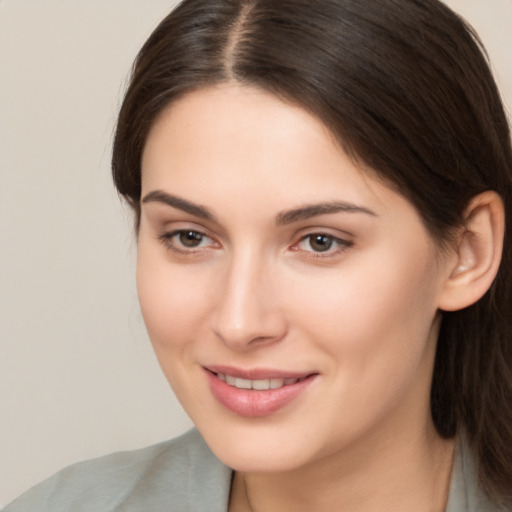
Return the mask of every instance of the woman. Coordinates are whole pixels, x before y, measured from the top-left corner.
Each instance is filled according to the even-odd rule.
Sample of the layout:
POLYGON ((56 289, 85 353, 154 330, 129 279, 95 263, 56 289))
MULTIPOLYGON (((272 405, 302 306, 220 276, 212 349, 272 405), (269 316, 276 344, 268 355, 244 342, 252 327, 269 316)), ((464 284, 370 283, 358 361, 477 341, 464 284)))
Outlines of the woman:
POLYGON ((140 52, 119 117, 113 152, 113 175, 118 190, 134 209, 138 241, 137 283, 144 319, 162 369, 197 429, 174 441, 132 453, 115 455, 69 468, 14 502, 7 512, 34 510, 211 510, 228 511, 512 510, 512 424, 511 263, 512 152, 508 125, 495 85, 475 35, 438 0, 320 0, 316 2, 301 0, 186 0, 160 24, 140 52))

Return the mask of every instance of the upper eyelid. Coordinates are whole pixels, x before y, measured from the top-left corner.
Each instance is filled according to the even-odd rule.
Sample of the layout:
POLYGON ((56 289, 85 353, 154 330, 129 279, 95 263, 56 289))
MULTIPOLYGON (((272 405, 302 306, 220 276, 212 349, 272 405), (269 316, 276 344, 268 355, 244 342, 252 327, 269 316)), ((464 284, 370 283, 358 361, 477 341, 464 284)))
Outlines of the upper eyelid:
POLYGON ((210 222, 209 220, 205 219, 189 218, 185 211, 185 216, 173 217, 166 215, 156 215, 149 223, 153 228, 161 233, 167 232, 168 233, 179 231, 194 231, 214 239, 219 239, 225 237, 225 233, 222 226, 216 224, 215 221, 210 222))
POLYGON ((194 232, 206 237, 215 238, 211 233, 211 230, 202 225, 198 224, 194 222, 186 221, 171 221, 169 222, 162 222, 160 226, 155 226, 155 230, 157 230, 161 236, 165 234, 171 235, 184 232, 194 232))
POLYGON ((351 246, 354 244, 353 240, 349 239, 323 232, 311 232, 313 233, 306 234, 300 237, 293 245, 296 245, 306 240, 311 237, 318 236, 324 236, 330 238, 337 243, 343 246, 351 246))
POLYGON ((321 232, 314 232, 307 234, 303 235, 299 238, 299 242, 313 236, 324 236, 332 239, 336 241, 344 243, 348 243, 352 241, 347 238, 349 237, 343 237, 331 234, 332 233, 325 232, 319 231, 321 232))
POLYGON ((300 240, 309 236, 318 235, 322 235, 327 236, 343 241, 354 241, 354 234, 350 233, 349 231, 345 231, 338 228, 314 226, 310 226, 305 228, 301 229, 296 232, 295 237, 300 240))
POLYGON ((203 231, 201 231, 197 229, 185 228, 181 228, 183 229, 177 229, 165 231, 162 231, 159 236, 163 238, 167 238, 171 239, 180 234, 191 232, 199 234, 200 236, 208 239, 213 240, 213 237, 212 237, 203 231))

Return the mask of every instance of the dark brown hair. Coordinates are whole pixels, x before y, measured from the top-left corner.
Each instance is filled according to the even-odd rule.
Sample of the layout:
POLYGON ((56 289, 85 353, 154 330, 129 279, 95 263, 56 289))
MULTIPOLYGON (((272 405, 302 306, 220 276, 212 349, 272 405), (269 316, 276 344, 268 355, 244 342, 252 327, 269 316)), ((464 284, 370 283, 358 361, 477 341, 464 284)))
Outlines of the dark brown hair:
POLYGON ((442 244, 463 221, 461 216, 470 199, 484 190, 496 190, 504 200, 507 221, 502 265, 490 291, 477 303, 461 311, 444 313, 437 351, 431 395, 431 409, 434 422, 441 436, 451 437, 463 429, 480 464, 480 480, 487 493, 497 501, 510 499, 512 478, 512 150, 507 119, 483 49, 473 30, 438 0, 185 0, 158 26, 139 53, 120 113, 114 143, 112 166, 116 186, 135 211, 137 223, 140 214, 141 156, 149 130, 166 105, 194 89, 227 81, 258 87, 304 108, 322 120, 348 152, 398 189, 416 207, 433 238, 442 244))

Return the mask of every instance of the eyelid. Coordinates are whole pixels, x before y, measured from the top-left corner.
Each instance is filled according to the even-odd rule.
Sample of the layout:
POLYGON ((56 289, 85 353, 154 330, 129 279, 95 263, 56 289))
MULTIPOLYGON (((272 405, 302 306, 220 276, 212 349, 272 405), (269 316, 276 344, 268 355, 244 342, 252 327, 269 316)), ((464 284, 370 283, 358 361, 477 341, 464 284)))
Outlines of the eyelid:
POLYGON ((289 247, 293 251, 304 253, 306 257, 317 259, 328 258, 334 258, 339 256, 354 245, 353 237, 347 233, 344 237, 339 234, 334 234, 328 229, 318 228, 320 229, 311 229, 298 235, 298 239, 289 247), (315 236, 323 236, 331 239, 338 245, 333 249, 329 249, 325 251, 318 251, 301 249, 299 245, 306 240, 315 236))

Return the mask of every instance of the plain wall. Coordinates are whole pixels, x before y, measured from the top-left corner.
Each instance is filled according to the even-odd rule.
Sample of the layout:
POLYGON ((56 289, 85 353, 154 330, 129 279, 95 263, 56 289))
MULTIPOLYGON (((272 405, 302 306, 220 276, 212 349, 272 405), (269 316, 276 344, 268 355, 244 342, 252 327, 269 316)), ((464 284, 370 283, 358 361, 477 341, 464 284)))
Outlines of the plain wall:
MULTIPOLYGON (((133 56, 155 25, 176 2, 159 0, 0 0, 0 437, 0 503, 6 504, 21 492, 69 463, 117 450, 140 447, 179 434, 191 426, 159 370, 148 341, 138 307, 134 278, 135 246, 133 241, 130 212, 121 204, 111 184, 109 162, 114 121, 133 56)), ((512 106, 512 0, 452 0, 448 2, 475 26, 487 46, 506 101, 512 106)))

